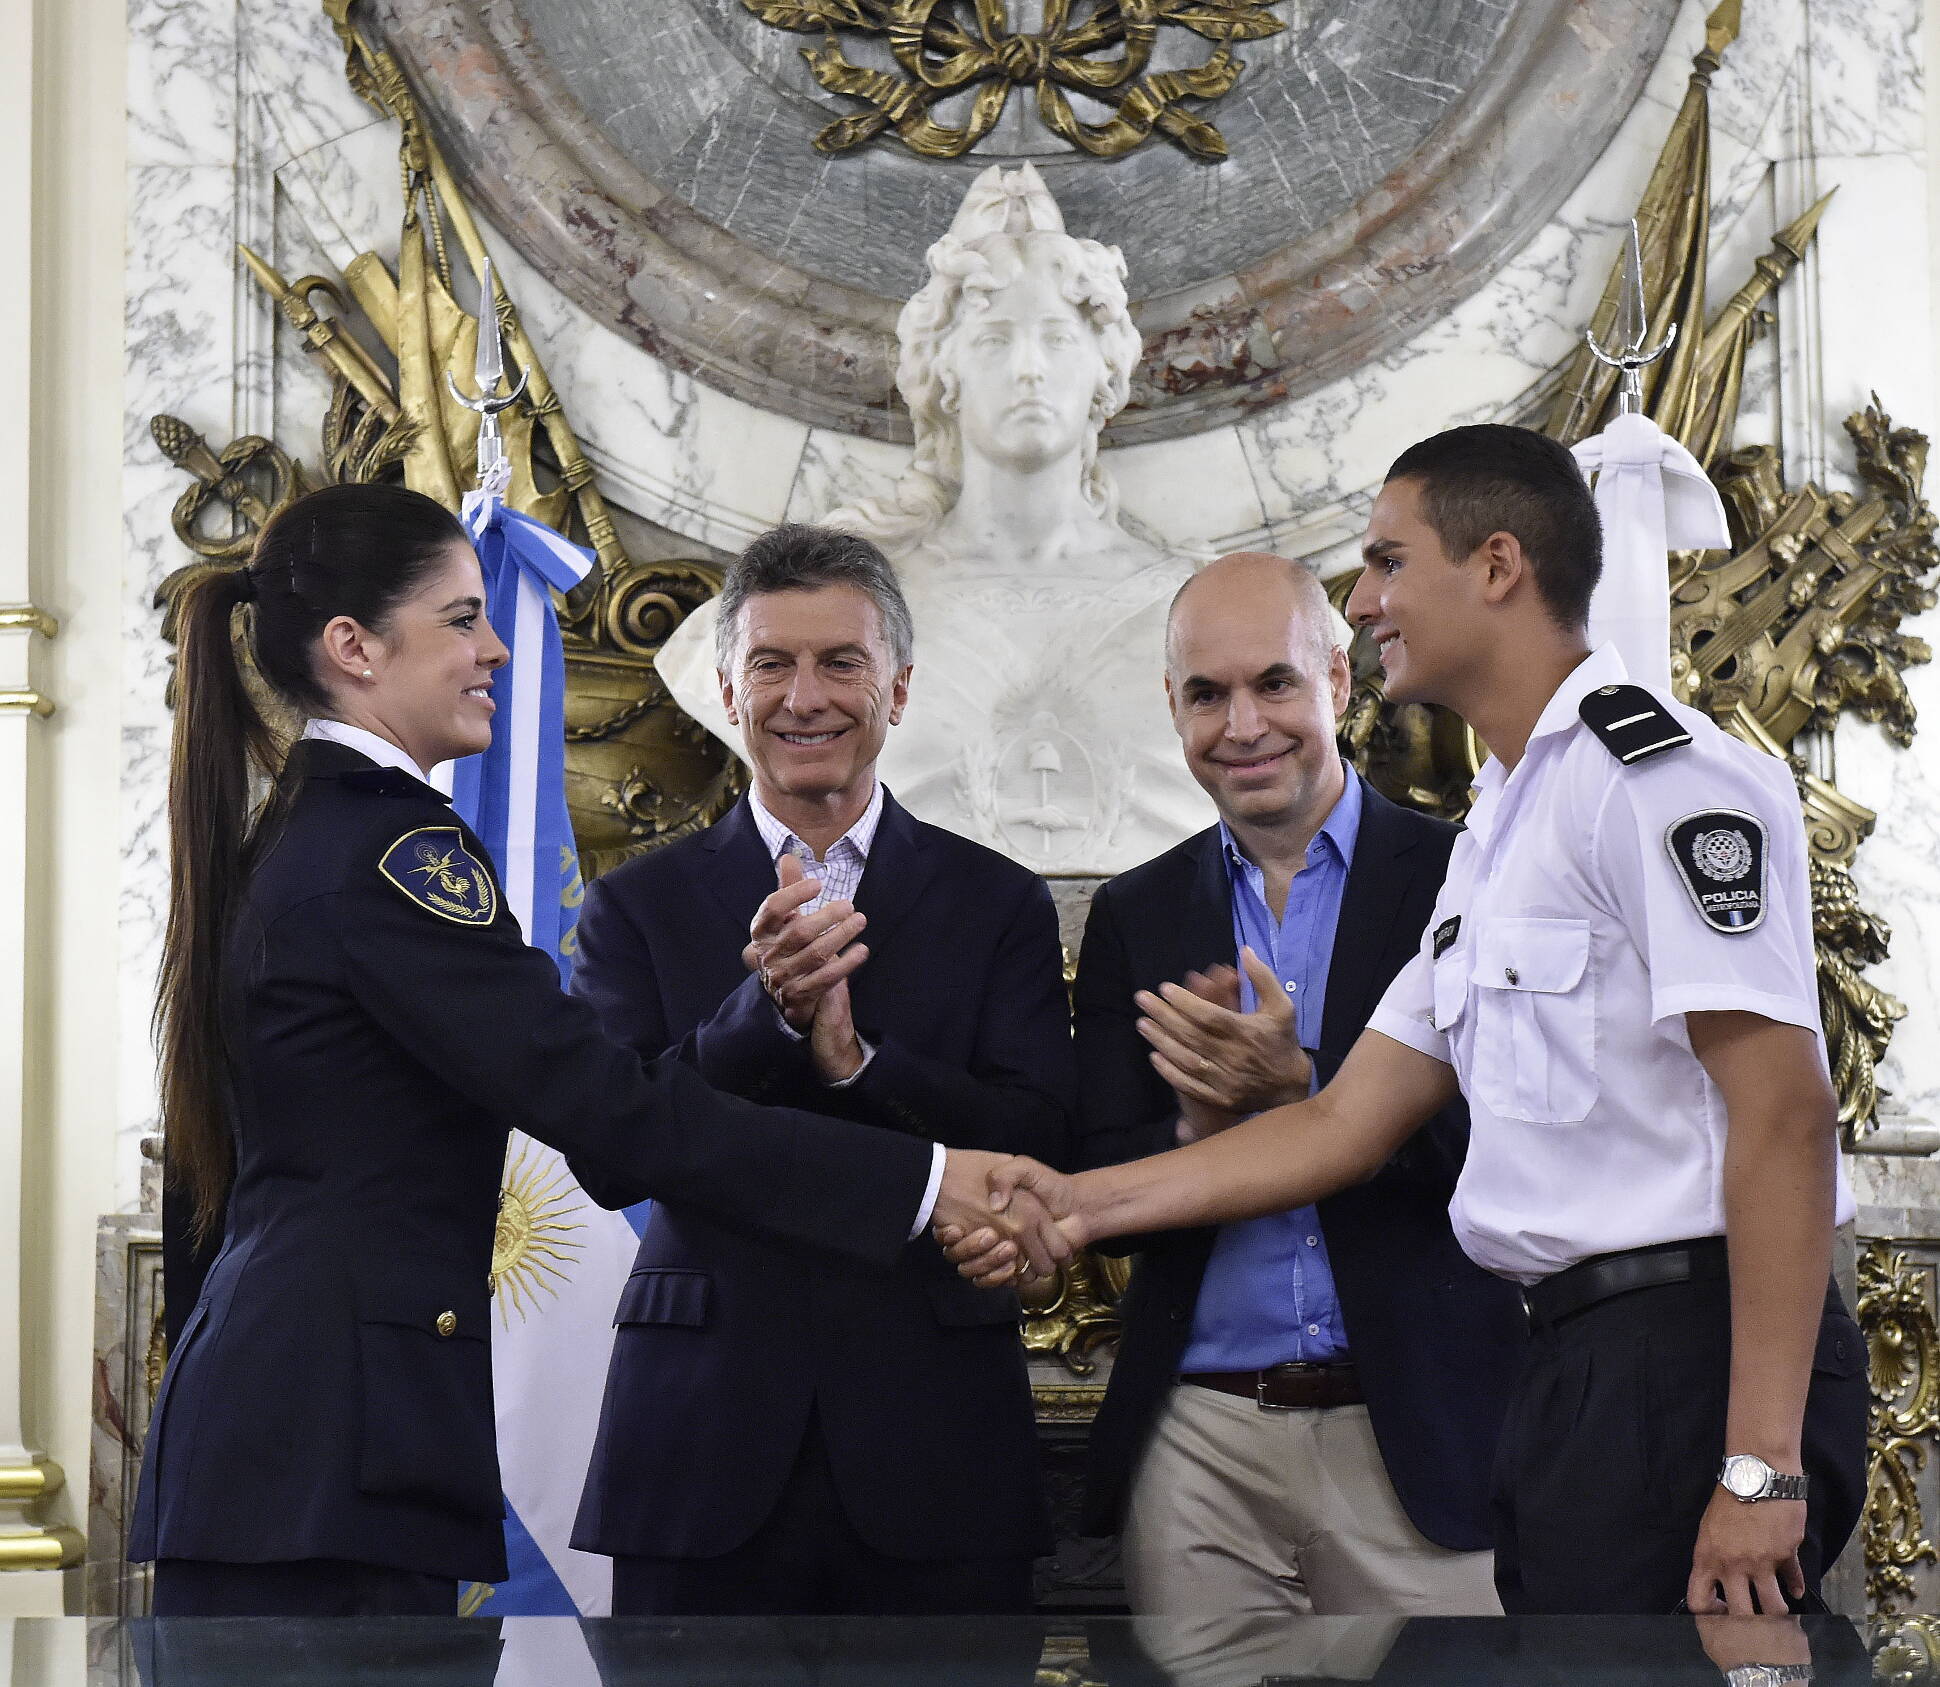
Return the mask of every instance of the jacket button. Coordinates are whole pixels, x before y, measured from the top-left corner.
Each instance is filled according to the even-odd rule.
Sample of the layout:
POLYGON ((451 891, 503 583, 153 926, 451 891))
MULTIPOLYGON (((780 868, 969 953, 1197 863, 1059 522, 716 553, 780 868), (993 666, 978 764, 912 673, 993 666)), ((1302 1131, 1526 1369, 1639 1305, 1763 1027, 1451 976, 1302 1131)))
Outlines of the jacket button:
POLYGON ((1180 1308, 1171 1308, 1168 1314, 1170 1320, 1175 1323, 1184 1322, 1186 1315, 1184 1310, 1180 1308))
POLYGON ((440 1338, 448 1338, 454 1335, 458 1326, 458 1319, 454 1312, 447 1310, 439 1314, 435 1321, 435 1327, 440 1338))

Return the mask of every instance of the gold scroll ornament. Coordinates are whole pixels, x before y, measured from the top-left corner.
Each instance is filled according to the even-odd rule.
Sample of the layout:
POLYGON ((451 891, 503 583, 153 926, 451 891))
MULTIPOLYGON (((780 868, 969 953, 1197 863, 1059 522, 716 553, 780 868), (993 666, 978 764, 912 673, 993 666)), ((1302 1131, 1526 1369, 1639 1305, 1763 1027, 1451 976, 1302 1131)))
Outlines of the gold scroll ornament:
POLYGON ((818 150, 835 155, 890 135, 923 158, 961 158, 993 131, 1015 88, 1033 88, 1040 121, 1062 139, 1093 157, 1122 157, 1158 133, 1202 161, 1223 160, 1229 150, 1219 129, 1184 103, 1217 101, 1232 89, 1245 67, 1231 45, 1278 34, 1286 25, 1268 9, 1280 0, 1044 0, 1041 29, 1025 34, 1011 30, 1006 0, 742 0, 749 10, 772 28, 823 35, 823 45, 802 52, 820 86, 868 108, 827 125, 813 140, 818 150), (1215 44, 1210 58, 1186 70, 1152 71, 1152 56, 1166 28, 1191 32, 1215 44), (903 74, 855 63, 845 51, 844 38, 885 50, 903 74), (1072 92, 1113 110, 1105 122, 1083 122, 1070 101, 1072 92), (968 97, 969 107, 961 123, 939 122, 935 108, 956 97, 968 97))
POLYGON ((1934 1265, 1911 1262, 1905 1253, 1879 1241, 1863 1245, 1858 1260, 1858 1315, 1867 1336, 1875 1419, 1868 1452, 1868 1493, 1864 1524, 1869 1602, 1878 1614, 1894 1615, 1913 1607, 1919 1592, 1913 1573, 1915 1566, 1940 1564, 1940 1551, 1927 1536, 1917 1478, 1928 1465, 1929 1443, 1940 1426, 1940 1334, 1934 1318, 1934 1265))

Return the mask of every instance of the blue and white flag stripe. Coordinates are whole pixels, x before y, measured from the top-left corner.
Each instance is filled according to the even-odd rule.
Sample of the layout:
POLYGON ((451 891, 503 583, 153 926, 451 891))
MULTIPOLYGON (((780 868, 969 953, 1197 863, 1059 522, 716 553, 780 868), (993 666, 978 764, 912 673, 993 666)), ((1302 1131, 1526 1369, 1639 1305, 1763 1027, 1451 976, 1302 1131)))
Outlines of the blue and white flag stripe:
MULTIPOLYGON (((571 1550, 568 1542, 594 1440, 612 1336, 611 1318, 633 1258, 645 1206, 629 1214, 603 1211, 584 1196, 556 1152, 515 1132, 508 1157, 508 1201, 516 1203, 528 1251, 505 1270, 497 1286, 493 1368, 510 1575, 478 1608, 481 1615, 602 1615, 611 1605, 611 1560, 571 1550)), ((492 747, 451 769, 453 807, 474 827, 498 867, 507 900, 529 944, 552 956, 567 981, 582 890, 564 788, 565 658, 550 592, 569 590, 587 576, 595 558, 537 521, 478 491, 467 496, 460 514, 480 558, 488 616, 511 656, 495 678, 496 711, 492 747)))
POLYGON ((564 791, 564 659, 550 591, 569 591, 586 577, 595 558, 542 524, 479 491, 465 497, 461 518, 479 554, 489 617, 509 648, 511 658, 495 678, 494 695, 499 707, 491 749, 456 764, 452 792, 454 805, 494 853, 508 902, 530 944, 557 957, 564 977, 570 974, 570 933, 576 914, 559 888, 573 844, 564 791))

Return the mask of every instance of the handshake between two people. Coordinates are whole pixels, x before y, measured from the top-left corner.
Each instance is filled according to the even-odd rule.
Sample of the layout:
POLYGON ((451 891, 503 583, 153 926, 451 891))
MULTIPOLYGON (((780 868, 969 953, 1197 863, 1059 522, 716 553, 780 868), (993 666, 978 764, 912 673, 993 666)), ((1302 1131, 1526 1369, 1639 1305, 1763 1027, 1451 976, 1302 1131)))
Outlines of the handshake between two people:
MULTIPOLYGON (((1256 1004, 1244 1011, 1240 970, 1220 965, 1135 996, 1138 1033, 1150 1047, 1149 1060, 1178 1100, 1177 1142, 1183 1146, 1209 1137, 1251 1114, 1304 1098, 1312 1090, 1312 1062, 1299 1045, 1290 991, 1249 947, 1239 957, 1256 1004)), ((951 1148, 933 1212, 934 1235, 961 1274, 986 1288, 1048 1276, 1089 1242, 1130 1229, 1087 1207, 1087 1175, 1068 1176, 1027 1157, 951 1148)), ((867 960, 866 917, 846 899, 806 912, 822 885, 791 852, 777 859, 777 886, 755 912, 743 958, 791 1032, 807 1041, 817 1073, 831 1085, 854 1081, 870 1054, 855 1029, 848 981, 867 960)))
MULTIPOLYGON (((1140 1015, 1135 1027, 1150 1048, 1149 1061, 1173 1091, 1179 1108, 1175 1136, 1180 1147, 1205 1139, 1252 1114, 1303 1099, 1312 1091, 1312 1058, 1299 1046, 1291 992, 1249 947, 1238 957, 1256 1004, 1243 1011, 1240 970, 1220 965, 1134 997, 1140 1015)), ((1087 1244, 1124 1231, 1092 1196, 1095 1179, 1087 1174, 1062 1174, 1030 1158, 951 1151, 934 1217, 934 1236, 962 1275, 987 1288, 1046 1276, 1087 1244)))

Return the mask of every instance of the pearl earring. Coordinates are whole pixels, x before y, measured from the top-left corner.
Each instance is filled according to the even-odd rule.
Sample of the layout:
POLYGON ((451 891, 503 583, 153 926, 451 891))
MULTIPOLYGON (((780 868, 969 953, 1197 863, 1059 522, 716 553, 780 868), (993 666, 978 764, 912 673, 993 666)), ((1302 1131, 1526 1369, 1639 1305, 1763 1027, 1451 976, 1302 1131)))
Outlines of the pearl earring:
POLYGON ((371 669, 367 668, 362 671, 362 677, 368 680, 374 677, 371 669))

